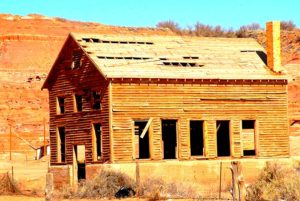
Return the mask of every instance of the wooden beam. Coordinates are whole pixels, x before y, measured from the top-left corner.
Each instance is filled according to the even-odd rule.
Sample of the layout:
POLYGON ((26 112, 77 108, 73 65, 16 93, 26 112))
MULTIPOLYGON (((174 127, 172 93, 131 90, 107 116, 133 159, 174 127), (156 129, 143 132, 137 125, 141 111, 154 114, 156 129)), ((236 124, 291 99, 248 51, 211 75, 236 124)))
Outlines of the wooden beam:
POLYGON ((144 129, 143 130, 143 131, 140 136, 140 138, 142 138, 143 139, 150 126, 152 122, 153 118, 150 118, 147 123, 144 129))

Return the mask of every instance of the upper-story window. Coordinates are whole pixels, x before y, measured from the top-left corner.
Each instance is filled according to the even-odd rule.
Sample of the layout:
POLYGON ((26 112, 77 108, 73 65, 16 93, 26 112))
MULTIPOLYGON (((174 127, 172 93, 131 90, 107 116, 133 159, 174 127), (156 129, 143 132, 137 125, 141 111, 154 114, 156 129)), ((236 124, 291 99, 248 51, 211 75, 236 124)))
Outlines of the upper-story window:
POLYGON ((101 109, 101 92, 99 91, 93 91, 92 94, 92 108, 96 110, 101 109))
POLYGON ((76 94, 74 96, 74 110, 75 112, 79 112, 83 110, 83 104, 82 99, 83 101, 82 95, 76 94))
POLYGON ((83 62, 83 56, 81 51, 79 50, 74 50, 72 54, 72 60, 71 69, 74 70, 72 69, 77 69, 81 67, 83 62))
POLYGON ((64 114, 65 112, 65 97, 57 97, 56 102, 56 110, 57 114, 64 114))

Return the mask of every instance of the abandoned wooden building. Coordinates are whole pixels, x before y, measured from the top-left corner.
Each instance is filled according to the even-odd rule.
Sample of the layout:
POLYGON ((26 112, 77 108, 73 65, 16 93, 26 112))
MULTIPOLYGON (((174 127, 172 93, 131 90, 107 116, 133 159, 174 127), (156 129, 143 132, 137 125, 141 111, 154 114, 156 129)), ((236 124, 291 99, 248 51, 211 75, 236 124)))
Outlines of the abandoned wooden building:
POLYGON ((69 181, 90 177, 101 164, 131 164, 138 160, 140 164, 154 161, 162 166, 167 161, 177 161, 179 165, 182 161, 218 159, 289 157, 287 105, 287 79, 281 71, 280 55, 279 24, 271 21, 267 28, 267 52, 252 38, 207 38, 201 37, 109 35, 85 34, 70 33, 43 86, 49 90, 51 165, 52 170, 66 167, 67 175, 78 175, 69 181))

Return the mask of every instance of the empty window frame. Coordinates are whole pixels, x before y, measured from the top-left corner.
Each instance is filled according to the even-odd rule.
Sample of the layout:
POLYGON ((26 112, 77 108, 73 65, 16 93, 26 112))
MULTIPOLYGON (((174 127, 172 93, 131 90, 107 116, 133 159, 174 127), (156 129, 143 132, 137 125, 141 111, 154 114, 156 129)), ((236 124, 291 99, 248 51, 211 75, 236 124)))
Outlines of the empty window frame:
POLYGON ((56 113, 59 114, 64 114, 65 112, 65 97, 57 97, 56 100, 56 113))
POLYGON ((74 50, 72 54, 72 60, 71 69, 77 69, 81 67, 83 62, 83 58, 82 53, 80 50, 74 50))
POLYGON ((92 108, 96 110, 102 109, 101 108, 101 92, 99 91, 93 91, 92 94, 92 108))
POLYGON ((163 158, 166 159, 176 159, 177 157, 177 120, 162 120, 161 125, 162 123, 162 140, 163 158))
POLYGON ((217 140, 217 156, 220 157, 225 156, 229 156, 231 155, 230 148, 230 121, 222 120, 224 121, 218 121, 216 122, 217 140))
POLYGON ((150 157, 149 135, 149 125, 147 126, 148 121, 134 121, 134 148, 135 154, 134 154, 136 159, 149 159, 150 157))
POLYGON ((191 156, 203 156, 204 154, 204 133, 203 126, 204 122, 203 121, 195 120, 191 120, 190 123, 190 148, 191 156))
POLYGON ((92 124, 92 136, 93 152, 93 160, 96 161, 101 159, 102 155, 102 128, 100 123, 96 123, 92 124))
POLYGON ((65 132, 65 127, 58 127, 57 130, 57 162, 65 162, 66 160, 65 155, 66 157, 66 148, 65 148, 66 146, 65 141, 66 143, 65 137, 66 139, 65 132))
POLYGON ((79 112, 83 110, 83 103, 82 99, 83 101, 82 95, 76 94, 74 94, 74 110, 75 112, 79 112))
POLYGON ((242 120, 241 125, 242 123, 242 132, 241 130, 242 138, 243 156, 254 156, 256 155, 255 136, 255 120, 242 120))

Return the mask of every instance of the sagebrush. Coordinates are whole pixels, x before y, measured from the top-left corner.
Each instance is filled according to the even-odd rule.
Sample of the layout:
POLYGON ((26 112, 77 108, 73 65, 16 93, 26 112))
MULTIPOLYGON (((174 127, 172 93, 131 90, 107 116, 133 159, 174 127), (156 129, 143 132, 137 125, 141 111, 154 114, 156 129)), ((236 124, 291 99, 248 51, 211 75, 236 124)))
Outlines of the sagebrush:
POLYGON ((141 182, 141 183, 138 189, 140 197, 150 198, 150 200, 155 200, 173 198, 198 198, 199 196, 196 191, 194 187, 186 184, 175 182, 166 182, 164 181, 160 178, 148 178, 141 182))
POLYGON ((15 181, 13 181, 10 177, 8 173, 3 173, 5 174, 0 174, 0 195, 7 194, 20 194, 20 191, 15 181))
POLYGON ((118 191, 121 187, 125 187, 132 188, 137 194, 137 196, 148 198, 151 200, 156 200, 164 198, 195 198, 198 196, 195 191, 193 187, 179 183, 171 182, 166 182, 159 178, 149 178, 142 180, 138 187, 135 181, 127 175, 123 173, 111 170, 101 170, 98 174, 94 179, 90 180, 86 180, 80 181, 76 190, 73 188, 66 185, 58 195, 59 197, 68 198, 95 198, 93 199, 102 198, 113 198, 118 191))
POLYGON ((112 198, 119 189, 124 186, 129 187, 134 189, 136 188, 135 183, 135 181, 125 174, 120 172, 118 172, 111 170, 101 170, 94 179, 90 180, 83 180, 79 182, 77 190, 75 192, 72 187, 67 187, 63 188, 63 192, 62 193, 64 198, 112 198))
POLYGON ((295 168, 288 167, 284 165, 274 162, 269 162, 262 171, 256 182, 247 188, 246 200, 251 201, 260 201, 275 200, 296 201, 300 201, 300 175, 295 168))

